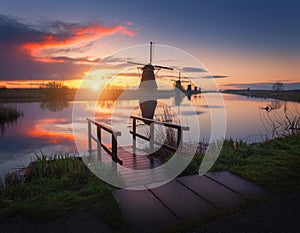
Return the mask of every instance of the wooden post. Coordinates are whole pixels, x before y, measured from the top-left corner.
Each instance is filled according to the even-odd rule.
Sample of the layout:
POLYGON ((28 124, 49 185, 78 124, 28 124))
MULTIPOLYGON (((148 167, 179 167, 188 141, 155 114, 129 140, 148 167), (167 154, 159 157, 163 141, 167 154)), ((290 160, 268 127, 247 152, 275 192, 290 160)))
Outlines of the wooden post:
POLYGON ((99 126, 97 126, 97 140, 98 138, 97 145, 97 158, 100 162, 101 160, 101 127, 99 126))
POLYGON ((117 170, 117 161, 118 163, 117 154, 117 141, 116 137, 118 137, 112 133, 112 161, 113 159, 112 163, 113 169, 115 172, 116 174, 117 170))
POLYGON ((133 137, 133 156, 137 155, 136 154, 136 119, 135 118, 131 118, 133 119, 133 135, 132 133, 133 137))
POLYGON ((178 128, 177 135, 177 150, 179 150, 180 154, 181 154, 183 147, 183 142, 181 142, 182 136, 182 128, 180 128, 182 127, 178 128))
POLYGON ((150 126, 150 146, 151 154, 154 150, 154 123, 151 123, 150 126))
POLYGON ((182 136, 182 128, 178 128, 177 133, 177 149, 180 145, 180 143, 182 136))
POLYGON ((92 137, 91 132, 91 123, 88 119, 88 152, 90 156, 92 152, 92 141, 91 138, 92 140, 91 135, 92 137))

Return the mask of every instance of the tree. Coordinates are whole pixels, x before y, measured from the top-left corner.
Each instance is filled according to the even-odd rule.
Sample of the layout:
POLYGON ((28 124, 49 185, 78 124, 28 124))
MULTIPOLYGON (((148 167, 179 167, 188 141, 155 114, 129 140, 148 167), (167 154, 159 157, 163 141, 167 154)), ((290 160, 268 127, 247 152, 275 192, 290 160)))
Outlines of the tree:
POLYGON ((274 83, 272 87, 273 91, 283 91, 284 89, 284 84, 280 82, 275 82, 277 83, 274 83))

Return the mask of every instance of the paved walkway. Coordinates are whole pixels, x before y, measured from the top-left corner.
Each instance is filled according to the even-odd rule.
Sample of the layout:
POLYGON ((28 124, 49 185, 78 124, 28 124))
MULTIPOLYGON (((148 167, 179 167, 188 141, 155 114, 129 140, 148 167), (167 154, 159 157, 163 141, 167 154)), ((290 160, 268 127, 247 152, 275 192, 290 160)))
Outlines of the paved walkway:
POLYGON ((123 189, 116 190, 113 194, 120 206, 125 217, 135 232, 142 232, 153 231, 179 222, 183 220, 195 217, 203 219, 216 214, 220 211, 230 211, 239 209, 248 204, 249 198, 254 199, 268 199, 271 195, 269 191, 257 185, 235 175, 227 171, 219 171, 200 176, 196 175, 183 177, 178 178, 163 186, 157 188, 138 191, 123 189))
POLYGON ((268 202, 265 202, 259 205, 257 205, 241 213, 218 220, 201 227, 201 228, 192 231, 189 233, 216 233, 214 232, 223 233, 254 233, 264 233, 268 232, 277 233, 296 233, 300 232, 300 191, 285 195, 268 202))

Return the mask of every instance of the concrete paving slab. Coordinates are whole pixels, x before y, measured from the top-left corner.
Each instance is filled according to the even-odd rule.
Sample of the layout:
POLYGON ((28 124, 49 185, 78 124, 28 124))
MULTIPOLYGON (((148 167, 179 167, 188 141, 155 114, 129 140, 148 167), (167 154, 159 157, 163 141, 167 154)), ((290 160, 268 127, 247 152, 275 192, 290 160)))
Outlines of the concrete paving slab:
POLYGON ((208 177, 218 182, 219 182, 233 190, 243 195, 243 196, 252 198, 257 199, 267 199, 271 197, 271 193, 266 189, 254 183, 240 177, 228 171, 219 171, 215 172, 211 172, 206 174, 208 177))
POLYGON ((238 208, 245 204, 245 199, 240 195, 209 178, 203 175, 201 176, 197 175, 188 176, 179 178, 177 180, 211 203, 211 204, 220 209, 233 210, 238 208))
POLYGON ((210 223, 197 229, 190 232, 191 233, 212 233, 216 232, 229 233, 254 233, 264 233, 268 232, 277 233, 293 233, 300 232, 300 191, 296 191, 298 192, 288 194, 271 200, 255 206, 240 213, 226 217, 210 223))
POLYGON ((120 189, 113 192, 114 197, 117 201, 125 217, 135 232, 146 232, 161 228, 168 225, 175 224, 178 220, 172 212, 167 209, 158 199, 153 196, 149 190, 136 191, 132 190, 120 189))
POLYGON ((174 180, 158 188, 151 189, 151 192, 159 199, 177 216, 182 219, 186 219, 189 217, 195 217, 199 216, 204 218, 216 213, 218 210, 206 201, 191 191, 183 185, 175 180, 174 180))
MULTIPOLYGON (((210 173, 201 176, 195 175, 178 178, 162 186, 151 189, 139 191, 122 189, 114 191, 113 195, 119 204, 125 217, 135 232, 140 232, 155 231, 161 228, 178 223, 180 220, 197 217, 204 218, 214 214, 221 210, 235 210, 240 208, 248 202, 245 196, 250 195, 255 196, 264 197, 264 189, 246 180, 228 172, 218 172, 210 173)), ((143 181, 143 176, 138 177, 134 176, 132 178, 143 181)), ((128 177, 129 182, 132 177, 128 177)), ((152 187, 146 185, 145 188, 152 187)))

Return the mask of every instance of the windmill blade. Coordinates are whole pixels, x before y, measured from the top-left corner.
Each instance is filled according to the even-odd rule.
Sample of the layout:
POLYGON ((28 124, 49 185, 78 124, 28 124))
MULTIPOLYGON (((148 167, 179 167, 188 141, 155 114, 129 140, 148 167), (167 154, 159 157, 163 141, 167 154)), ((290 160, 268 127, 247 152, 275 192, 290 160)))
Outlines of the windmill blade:
POLYGON ((170 70, 174 70, 174 68, 162 66, 158 65, 154 65, 154 68, 166 69, 170 70))
POLYGON ((127 63, 137 65, 145 66, 146 64, 135 62, 127 61, 127 63))

